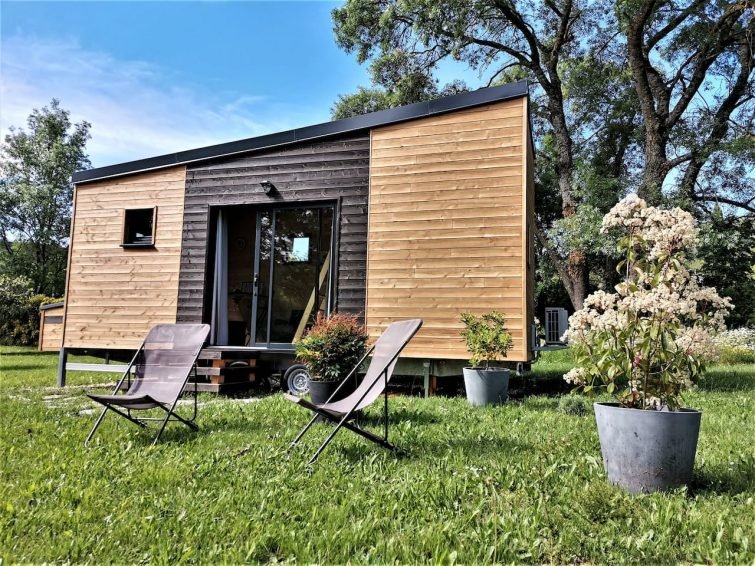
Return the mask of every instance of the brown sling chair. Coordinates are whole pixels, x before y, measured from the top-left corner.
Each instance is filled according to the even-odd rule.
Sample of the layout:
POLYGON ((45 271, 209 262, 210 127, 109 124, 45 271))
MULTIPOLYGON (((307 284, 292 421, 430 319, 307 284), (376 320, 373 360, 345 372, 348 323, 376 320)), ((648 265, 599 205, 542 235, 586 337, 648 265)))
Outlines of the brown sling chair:
POLYGON ((152 445, 157 443, 169 420, 177 420, 195 431, 199 429, 194 422, 197 412, 196 362, 210 329, 207 324, 161 324, 151 328, 111 395, 87 393, 88 397, 105 406, 84 444, 88 444, 109 409, 141 427, 146 428, 145 421, 163 421, 152 445), (193 370, 195 379, 194 396, 194 412, 190 420, 176 414, 175 408, 193 370), (138 418, 132 415, 132 411, 155 409, 160 408, 166 413, 165 418, 138 418), (127 390, 125 394, 118 393, 127 379, 127 390))
POLYGON ((312 456, 307 464, 312 464, 341 428, 345 428, 388 449, 395 450, 394 446, 388 442, 388 406, 387 387, 400 353, 423 324, 421 318, 396 322, 388 326, 379 339, 345 378, 327 401, 317 405, 306 400, 292 395, 285 395, 286 399, 313 412, 313 417, 290 444, 288 450, 296 445, 319 417, 335 423, 336 427, 312 456), (375 402, 382 394, 384 395, 384 408, 383 413, 384 433, 381 437, 359 426, 358 422, 350 422, 351 418, 361 410, 375 402), (339 401, 332 401, 343 386, 354 376, 361 365, 371 353, 372 359, 366 374, 361 383, 353 393, 339 401))

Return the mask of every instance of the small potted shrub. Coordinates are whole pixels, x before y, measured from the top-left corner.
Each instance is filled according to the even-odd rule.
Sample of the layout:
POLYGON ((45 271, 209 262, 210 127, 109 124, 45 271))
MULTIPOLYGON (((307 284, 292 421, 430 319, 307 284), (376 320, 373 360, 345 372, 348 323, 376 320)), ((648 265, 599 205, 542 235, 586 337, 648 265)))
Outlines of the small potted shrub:
POLYGON ((504 402, 508 396, 509 370, 501 367, 491 367, 491 362, 501 361, 513 347, 513 342, 511 334, 505 327, 505 315, 496 311, 492 312, 478 316, 468 313, 462 313, 461 318, 465 328, 461 333, 466 342, 467 348, 471 355, 470 361, 471 367, 463 367, 463 372, 467 399, 471 405, 479 406, 504 402))
POLYGON ((683 392, 701 376, 706 362, 717 355, 713 335, 724 328, 724 317, 731 307, 730 299, 722 299, 713 288, 700 286, 692 271, 694 264, 688 254, 695 246, 697 231, 692 215, 678 208, 667 210, 650 207, 634 194, 618 203, 604 218, 601 231, 617 239, 617 248, 625 258, 617 266, 624 279, 612 293, 597 291, 586 298, 583 307, 572 316, 565 337, 576 352, 577 366, 563 377, 587 393, 604 390, 616 397, 614 403, 594 403, 603 460, 609 481, 635 493, 679 487, 691 480, 701 419, 700 411, 681 407, 683 392))
MULTIPOLYGON (((351 315, 336 314, 326 317, 319 314, 313 326, 296 345, 296 358, 307 367, 309 374, 309 392, 313 403, 323 403, 327 401, 342 381, 365 354, 368 336, 363 326, 359 324, 357 318, 351 315)), ((338 399, 342 398, 354 391, 356 381, 355 376, 338 391, 338 399)))

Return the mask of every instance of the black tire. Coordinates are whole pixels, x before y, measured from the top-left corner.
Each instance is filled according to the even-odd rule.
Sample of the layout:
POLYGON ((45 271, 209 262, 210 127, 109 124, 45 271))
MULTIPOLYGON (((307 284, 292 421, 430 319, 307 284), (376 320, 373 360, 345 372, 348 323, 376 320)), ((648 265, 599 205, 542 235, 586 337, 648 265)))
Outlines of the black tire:
POLYGON ((301 364, 294 364, 286 370, 281 381, 281 386, 283 390, 300 397, 308 393, 309 389, 308 378, 309 380, 309 373, 305 366, 301 364))

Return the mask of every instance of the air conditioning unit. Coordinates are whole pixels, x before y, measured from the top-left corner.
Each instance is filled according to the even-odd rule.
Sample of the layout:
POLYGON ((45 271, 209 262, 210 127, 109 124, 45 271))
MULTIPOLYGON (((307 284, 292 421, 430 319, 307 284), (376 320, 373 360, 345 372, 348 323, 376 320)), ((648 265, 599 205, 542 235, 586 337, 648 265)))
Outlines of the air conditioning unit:
POLYGON ((562 308, 546 307, 545 312, 545 332, 546 344, 562 344, 561 338, 566 331, 568 326, 568 314, 567 310, 562 308))

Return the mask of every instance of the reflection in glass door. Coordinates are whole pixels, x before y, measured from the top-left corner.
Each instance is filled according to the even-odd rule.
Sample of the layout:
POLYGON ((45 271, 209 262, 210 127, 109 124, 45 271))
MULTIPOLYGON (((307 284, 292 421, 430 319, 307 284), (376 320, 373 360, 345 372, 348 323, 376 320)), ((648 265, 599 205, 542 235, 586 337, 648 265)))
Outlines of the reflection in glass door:
POLYGON ((251 333, 255 346, 268 346, 273 345, 288 346, 297 341, 319 312, 328 313, 330 309, 331 270, 332 260, 331 254, 334 210, 332 206, 301 208, 281 208, 258 213, 257 226, 254 286, 255 290, 251 333))

